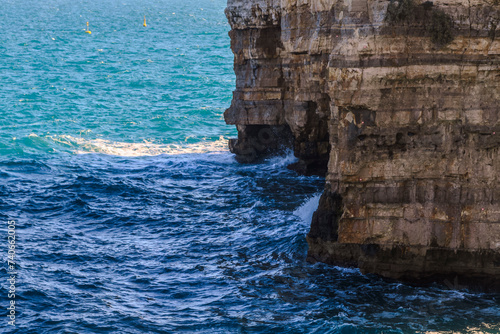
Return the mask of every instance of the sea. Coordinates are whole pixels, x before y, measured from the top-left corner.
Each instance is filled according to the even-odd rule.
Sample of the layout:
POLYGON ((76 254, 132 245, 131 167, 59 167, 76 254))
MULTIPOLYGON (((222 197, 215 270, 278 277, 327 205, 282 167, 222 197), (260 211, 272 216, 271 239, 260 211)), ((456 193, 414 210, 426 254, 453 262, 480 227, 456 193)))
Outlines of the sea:
POLYGON ((3 261, 0 270, 0 333, 367 333, 500 333, 500 295, 456 289, 454 284, 419 287, 384 280, 376 276, 363 275, 356 269, 308 263, 306 235, 325 182, 321 177, 298 175, 285 167, 296 160, 290 151, 256 164, 238 164, 227 148, 227 139, 237 135, 235 127, 224 124, 223 113, 230 104, 236 84, 224 0, 3 0, 0 6, 0 253, 3 261))

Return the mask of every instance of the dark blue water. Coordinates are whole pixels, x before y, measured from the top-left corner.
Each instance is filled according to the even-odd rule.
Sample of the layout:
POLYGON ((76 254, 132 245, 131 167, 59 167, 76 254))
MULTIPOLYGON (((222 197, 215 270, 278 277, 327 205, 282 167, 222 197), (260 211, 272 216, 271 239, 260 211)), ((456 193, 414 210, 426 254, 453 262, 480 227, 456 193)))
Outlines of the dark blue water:
POLYGON ((0 43, 0 200, 2 279, 0 333, 452 333, 500 333, 500 296, 459 291, 437 286, 419 288, 361 275, 358 271, 305 262, 307 247, 305 236, 325 180, 320 178, 299 176, 285 167, 294 160, 290 154, 255 165, 239 165, 225 147, 227 138, 236 134, 235 129, 224 124, 222 113, 230 103, 234 82, 224 1, 110 0, 99 2, 59 0, 7 0, 0 6, 0 26, 3 33, 0 43), (7 314, 9 283, 7 221, 16 221, 16 327, 9 325, 7 314), (92 34, 84 33, 87 20, 92 34), (142 26, 144 14, 147 18, 147 29, 142 26))

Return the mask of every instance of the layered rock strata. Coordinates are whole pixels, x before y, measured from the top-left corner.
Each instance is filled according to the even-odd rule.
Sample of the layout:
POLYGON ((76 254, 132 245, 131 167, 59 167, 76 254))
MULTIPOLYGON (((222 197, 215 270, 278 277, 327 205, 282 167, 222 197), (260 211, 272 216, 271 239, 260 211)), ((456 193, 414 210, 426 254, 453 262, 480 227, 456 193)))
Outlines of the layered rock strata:
POLYGON ((305 174, 326 175, 326 185, 307 238, 309 245, 308 260, 334 264, 356 266, 366 273, 421 283, 448 280, 500 290, 500 0, 383 1, 379 0, 229 0, 226 13, 231 26, 231 46, 235 56, 236 88, 231 106, 225 113, 226 123, 237 125, 240 138, 230 141, 230 148, 241 162, 250 162, 283 149, 292 148, 300 161, 291 167, 305 174))

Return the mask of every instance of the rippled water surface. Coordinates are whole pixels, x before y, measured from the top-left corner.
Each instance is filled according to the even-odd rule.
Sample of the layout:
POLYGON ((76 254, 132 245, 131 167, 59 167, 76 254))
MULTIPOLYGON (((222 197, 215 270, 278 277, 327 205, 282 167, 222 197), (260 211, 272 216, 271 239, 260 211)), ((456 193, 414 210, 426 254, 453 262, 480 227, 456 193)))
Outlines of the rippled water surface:
MULTIPOLYGON (((419 288, 361 275, 358 271, 305 262, 307 247, 305 236, 325 180, 320 178, 299 176, 285 167, 295 159, 289 154, 254 165, 239 165, 226 148, 226 139, 237 134, 234 128, 224 124, 222 113, 229 106, 235 82, 223 1, 113 0, 94 1, 40 0, 4 0, 0 8, 0 81, 0 219, 3 223, 2 259, 7 260, 7 220, 17 221, 16 328, 8 325, 6 316, 0 317, 0 333, 437 333, 500 333, 500 295, 456 291, 437 286, 419 288), (92 34, 85 33, 87 20, 92 34), (141 25, 146 14, 147 28, 141 25)), ((7 267, 0 268, 2 280, 1 306, 7 316, 7 267)))

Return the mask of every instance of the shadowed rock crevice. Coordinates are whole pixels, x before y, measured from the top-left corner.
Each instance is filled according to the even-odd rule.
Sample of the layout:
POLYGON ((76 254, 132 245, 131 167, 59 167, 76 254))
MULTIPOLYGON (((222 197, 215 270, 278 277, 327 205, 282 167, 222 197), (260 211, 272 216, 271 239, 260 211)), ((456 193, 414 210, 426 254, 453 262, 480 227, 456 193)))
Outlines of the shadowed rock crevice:
POLYGON ((326 241, 334 242, 338 240, 338 223, 342 215, 342 200, 340 195, 335 192, 331 192, 327 187, 321 196, 317 210, 313 214, 310 230, 308 234, 308 238, 321 238, 326 241))
POLYGON ((275 126, 265 125, 240 125, 238 128, 238 139, 231 139, 229 142, 229 147, 231 152, 236 154, 237 161, 243 163, 253 163, 273 155, 281 153, 293 149, 293 145, 294 139, 289 127, 286 125, 275 126))
POLYGON ((330 99, 327 95, 317 101, 307 101, 295 104, 290 108, 294 108, 295 113, 301 113, 307 116, 300 122, 300 126, 296 123, 294 127, 295 131, 295 141, 294 150, 295 156, 299 158, 298 162, 287 167, 304 175, 312 175, 325 176, 327 172, 327 168, 331 146, 329 140, 328 123, 330 112, 330 99))

